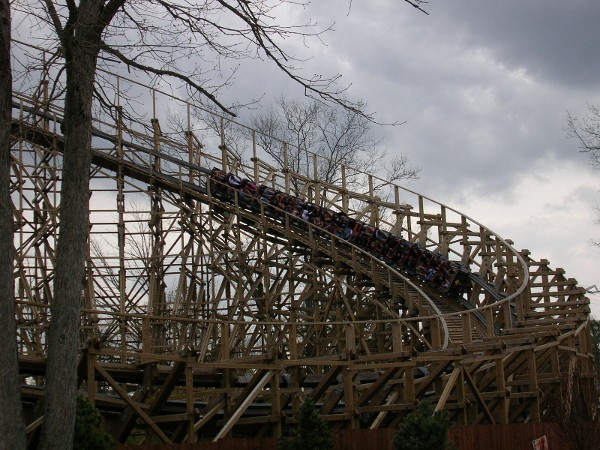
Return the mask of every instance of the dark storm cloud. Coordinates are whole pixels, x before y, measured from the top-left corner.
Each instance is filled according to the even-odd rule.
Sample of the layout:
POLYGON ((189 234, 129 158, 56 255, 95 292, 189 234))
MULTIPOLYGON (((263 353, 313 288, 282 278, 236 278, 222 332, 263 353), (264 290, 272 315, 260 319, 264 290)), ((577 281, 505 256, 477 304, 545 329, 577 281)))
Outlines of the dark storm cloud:
POLYGON ((471 47, 484 46, 490 49, 502 60, 511 65, 523 67, 536 76, 569 86, 596 87, 600 84, 600 3, 596 0, 574 0, 570 1, 546 0, 508 0, 497 2, 489 2, 470 0, 456 2, 431 2, 428 8, 433 22, 445 28, 446 32, 455 34, 458 29, 462 35, 461 39, 465 46, 471 47))
POLYGON ((403 127, 380 129, 390 150, 409 153, 411 159, 423 168, 424 178, 418 183, 429 192, 458 192, 475 187, 482 192, 507 193, 509 188, 538 161, 553 157, 560 161, 580 158, 566 138, 564 130, 566 109, 579 109, 588 99, 586 90, 594 81, 593 74, 600 60, 588 57, 594 51, 589 42, 600 41, 598 29, 590 25, 600 8, 591 2, 571 2, 567 5, 551 1, 515 2, 431 1, 428 6, 429 16, 417 13, 400 1, 380 0, 372 2, 353 2, 349 15, 335 15, 343 1, 319 3, 317 8, 323 21, 336 19, 335 32, 325 37, 329 47, 315 51, 315 60, 327 53, 327 68, 344 73, 344 80, 353 82, 349 93, 367 101, 381 122, 408 121, 403 127), (575 64, 578 72, 577 76, 570 76, 575 64))

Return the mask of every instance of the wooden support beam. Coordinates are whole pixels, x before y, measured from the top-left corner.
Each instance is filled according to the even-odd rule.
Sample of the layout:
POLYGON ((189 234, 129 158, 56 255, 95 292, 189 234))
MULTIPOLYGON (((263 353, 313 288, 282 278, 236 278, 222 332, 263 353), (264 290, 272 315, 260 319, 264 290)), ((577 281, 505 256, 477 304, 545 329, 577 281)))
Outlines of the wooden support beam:
MULTIPOLYGON (((369 403, 374 395, 384 389, 389 380, 397 374, 402 368, 393 367, 386 369, 384 373, 379 375, 377 379, 365 392, 361 393, 360 397, 357 403, 357 407, 363 406, 369 403)), ((408 369, 412 371, 412 368, 408 369)))
MULTIPOLYGON (((369 429, 374 429, 379 428, 383 421, 387 415, 388 411, 384 409, 380 408, 376 408, 377 415, 369 427, 369 429)), ((390 394, 386 399, 385 406, 389 406, 396 402, 400 394, 398 390, 393 390, 390 394)))
POLYGON ((156 424, 148 414, 135 402, 131 399, 129 395, 110 375, 103 367, 96 363, 95 365, 95 369, 112 388, 125 402, 128 406, 134 410, 137 414, 157 435, 164 443, 171 444, 172 442, 156 424))
MULTIPOLYGON (((220 401, 212 402, 212 398, 208 405, 206 410, 200 414, 200 419, 194 425, 194 433, 198 432, 201 428, 205 425, 221 410, 225 407, 225 401, 220 401)), ((184 443, 189 439, 189 435, 184 438, 184 443)), ((218 396, 213 398, 218 399, 218 396)))
POLYGON ((318 401, 329 386, 332 382, 341 372, 343 368, 342 366, 336 366, 331 367, 316 387, 311 391, 311 397, 314 401, 318 401))
POLYGON ((232 429, 236 422, 242 415, 250 405, 254 399, 258 396, 273 376, 273 372, 267 372, 257 384, 254 387, 247 397, 238 405, 236 410, 230 417, 215 437, 212 442, 215 442, 227 435, 231 429, 232 429))
POLYGON ((478 389, 477 385, 470 373, 466 370, 463 371, 466 380, 478 403, 485 413, 489 421, 493 424, 497 423, 496 422, 493 416, 488 408, 486 403, 478 389))
POLYGON ((356 391, 354 385, 354 378, 357 373, 350 371, 346 368, 342 373, 343 389, 344 407, 346 414, 349 414, 351 418, 350 422, 350 429, 357 429, 359 425, 358 420, 355 409, 356 405, 356 391))
POLYGON ((463 369, 462 367, 457 366, 453 370, 450 376, 447 381, 443 391, 433 412, 438 412, 444 409, 447 400, 455 385, 457 380, 463 369))
POLYGON ((188 431, 186 440, 191 443, 196 443, 196 434, 194 429, 195 419, 194 392, 193 363, 193 357, 189 354, 185 367, 186 403, 187 427, 188 431))
POLYGON ((186 367, 186 363, 183 361, 176 361, 171 370, 161 386, 157 394, 154 398, 148 410, 148 415, 155 415, 160 411, 171 394, 174 388, 181 379, 186 367))
POLYGON ((416 390, 416 396, 418 397, 422 394, 436 381, 438 377, 447 367, 453 363, 452 359, 447 361, 440 361, 429 371, 429 375, 421 382, 416 390))

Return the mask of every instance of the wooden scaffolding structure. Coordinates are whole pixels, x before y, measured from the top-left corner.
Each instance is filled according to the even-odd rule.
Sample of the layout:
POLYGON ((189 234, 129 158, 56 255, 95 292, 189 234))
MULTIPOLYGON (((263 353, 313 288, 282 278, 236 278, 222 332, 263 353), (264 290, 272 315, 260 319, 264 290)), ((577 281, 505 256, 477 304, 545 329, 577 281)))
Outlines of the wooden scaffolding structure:
MULTIPOLYGON (((114 86, 130 85, 142 90, 153 107, 150 123, 99 114, 94 128, 89 247, 86 277, 82 292, 80 375, 82 388, 113 424, 119 441, 140 430, 167 443, 234 436, 279 435, 292 420, 303 399, 313 398, 323 418, 334 428, 392 428, 421 401, 431 401, 437 410, 448 410, 457 424, 540 422, 546 418, 548 400, 559 386, 561 372, 576 370, 592 377, 593 361, 589 329, 589 301, 576 281, 528 252, 515 250, 510 242, 458 211, 398 186, 389 186, 390 200, 380 198, 374 186, 386 182, 343 166, 340 185, 325 184, 318 179, 319 158, 313 154, 313 177, 274 167, 261 155, 253 132, 247 129, 249 163, 227 148, 225 121, 215 137, 200 136, 193 128, 193 105, 119 77, 114 86), (229 202, 214 196, 206 187, 212 166, 288 192, 392 232, 463 265, 470 272, 471 288, 460 297, 449 297, 340 238, 307 225, 301 228, 292 220, 245 208, 236 195, 229 202), (175 106, 183 111, 189 125, 183 134, 167 133, 159 113, 175 106)), ((61 103, 43 96, 44 89, 31 93, 17 92, 14 99, 12 193, 15 209, 17 319, 24 401, 28 406, 31 433, 39 426, 37 405, 43 395, 47 327, 50 317, 61 176, 61 103)))

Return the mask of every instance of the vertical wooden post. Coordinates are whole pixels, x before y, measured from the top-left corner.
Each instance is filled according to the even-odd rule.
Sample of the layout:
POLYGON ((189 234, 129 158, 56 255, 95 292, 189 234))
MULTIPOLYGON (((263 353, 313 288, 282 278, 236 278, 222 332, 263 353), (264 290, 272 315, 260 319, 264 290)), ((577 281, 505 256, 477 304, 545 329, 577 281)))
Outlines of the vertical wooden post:
POLYGON ((439 252, 447 256, 449 248, 447 228, 447 213, 445 205, 440 205, 440 212, 438 224, 438 252, 439 252))
POLYGON ((484 310, 485 311, 486 327, 487 336, 491 338, 495 336, 494 319, 493 311, 491 307, 489 307, 484 310))
MULTIPOLYGON (((232 375, 232 369, 226 368, 223 371, 223 381, 225 390, 224 397, 226 414, 230 413, 232 406, 232 386, 233 382, 232 375)), ((221 322, 220 326, 221 332, 221 359, 226 360, 230 358, 230 336, 229 323, 225 322, 221 322)))
POLYGON ((398 186, 394 186, 394 201, 395 205, 394 210, 395 219, 394 224, 394 232, 397 236, 401 236, 402 232, 402 227, 403 217, 404 217, 401 211, 400 202, 400 194, 398 186))
POLYGON ((431 341, 432 349, 440 349, 442 345, 441 344, 443 340, 441 335, 443 328, 440 324, 440 318, 433 318, 429 320, 430 325, 431 341))
POLYGON ((425 247, 427 242, 427 227, 425 219, 424 200, 423 196, 419 194, 418 198, 419 210, 418 209, 420 227, 419 234, 419 238, 418 242, 421 246, 425 247))
POLYGON ((284 141, 283 145, 284 157, 284 165, 283 169, 284 175, 285 191, 288 195, 290 192, 290 173, 288 157, 288 143, 284 141))
POLYGON ((346 166, 342 164, 341 171, 341 185, 342 191, 341 189, 342 201, 342 210, 346 213, 348 212, 349 202, 349 198, 346 175, 347 177, 346 170, 346 166))
MULTIPOLYGON (((163 218, 164 208, 162 204, 162 198, 160 190, 151 180, 149 187, 151 194, 151 209, 149 222, 151 237, 150 275, 148 314, 158 316, 162 314, 165 298, 165 291, 163 258, 165 242, 163 238, 163 218)), ((151 168, 153 172, 161 170, 160 147, 161 132, 159 120, 154 117, 151 121, 153 128, 154 148, 155 156, 152 157, 151 168)), ((152 326, 151 333, 152 348, 145 350, 148 352, 159 352, 160 348, 163 344, 164 332, 164 323, 160 322, 152 326)))
POLYGON ((313 153, 313 174, 314 194, 314 198, 313 202, 317 205, 319 205, 320 204, 321 192, 320 182, 318 174, 318 162, 317 155, 313 153))
POLYGON ((465 313, 461 314, 462 327, 463 343, 466 344, 470 344, 472 341, 472 333, 471 318, 471 314, 467 312, 463 312, 465 313))
POLYGON ((345 411, 350 417, 350 429, 357 429, 359 425, 358 419, 356 413, 356 390, 354 386, 354 380, 355 372, 350 370, 348 368, 344 368, 342 373, 343 379, 345 411))
POLYGON ((252 159, 254 172, 254 182, 257 183, 259 182, 259 168, 257 154, 256 132, 255 128, 252 131, 252 151, 253 155, 252 159))
POLYGON ((369 198, 370 204, 370 215, 369 222, 372 226, 379 227, 379 218, 378 203, 376 200, 374 193, 374 186, 373 177, 370 173, 368 176, 369 198))
MULTIPOLYGON (((281 414, 281 392, 280 385, 282 377, 282 374, 280 370, 273 370, 273 375, 271 379, 271 413, 273 416, 277 416, 281 414)), ((273 436, 278 437, 282 436, 282 420, 276 420, 273 425, 273 436)))
MULTIPOLYGON (((125 352, 127 347, 127 323, 125 316, 127 310, 126 305, 126 248, 125 205, 125 190, 124 169, 123 164, 124 160, 123 137, 123 128, 124 130, 122 106, 117 105, 117 142, 116 146, 118 162, 116 177, 117 189, 117 239, 119 263, 118 272, 119 304, 119 312, 122 320, 119 321, 120 341, 121 352, 125 352)), ((119 83, 117 86, 117 98, 120 98, 119 83)))
POLYGON ((392 322, 392 349, 394 353, 402 352, 404 348, 402 337, 402 326, 401 322, 392 322))
MULTIPOLYGON (((42 79, 42 94, 44 109, 48 109, 47 108, 49 104, 49 91, 48 93, 49 80, 44 79, 43 81, 42 79)), ((49 119, 44 117, 43 122, 43 126, 46 131, 50 131, 49 128, 49 119)))
POLYGON ((414 376, 414 372, 415 366, 408 366, 404 371, 405 378, 404 393, 404 399, 405 403, 410 404, 416 404, 416 394, 414 376))
POLYGON ((221 117, 220 122, 220 144, 219 148, 221 151, 221 161, 222 171, 229 172, 228 166, 227 149, 225 141, 224 119, 225 118, 221 117))
POLYGON ((186 384, 186 402, 187 424, 188 431, 187 438, 187 442, 192 443, 192 444, 197 442, 195 428, 194 430, 195 418, 194 396, 193 367, 194 358, 192 352, 188 351, 186 358, 185 376, 186 384))
POLYGON ((345 326, 345 349, 346 357, 348 357, 356 354, 356 338, 354 325, 348 322, 345 326))
MULTIPOLYGON (((504 365, 503 359, 499 357, 495 360, 496 382, 496 387, 497 391, 502 392, 506 392, 505 376, 504 365)), ((498 417, 500 423, 504 424, 508 423, 509 417, 509 406, 510 400, 506 395, 499 400, 500 404, 499 413, 500 413, 498 417)))
POLYGON ((529 380, 529 392, 537 394, 533 400, 532 415, 532 420, 537 423, 541 421, 540 400, 540 396, 541 394, 538 389, 537 369, 537 365, 535 347, 524 351, 530 354, 527 360, 529 380))

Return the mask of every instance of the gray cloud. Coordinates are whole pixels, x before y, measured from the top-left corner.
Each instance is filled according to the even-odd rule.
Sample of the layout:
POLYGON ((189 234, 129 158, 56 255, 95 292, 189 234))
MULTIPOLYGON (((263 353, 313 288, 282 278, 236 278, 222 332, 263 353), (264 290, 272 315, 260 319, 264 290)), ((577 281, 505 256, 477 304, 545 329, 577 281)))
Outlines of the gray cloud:
POLYGON ((600 83, 600 60, 598 53, 600 38, 600 3, 594 0, 575 0, 566 2, 559 0, 532 0, 526 1, 510 0, 499 2, 484 2, 472 0, 464 0, 457 2, 432 2, 428 8, 434 23, 438 24, 445 32, 460 36, 461 41, 465 47, 476 47, 483 46, 490 49, 502 60, 511 65, 525 68, 536 76, 569 86, 599 87, 600 83))

